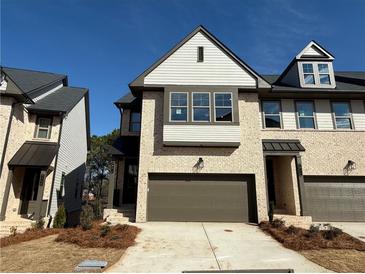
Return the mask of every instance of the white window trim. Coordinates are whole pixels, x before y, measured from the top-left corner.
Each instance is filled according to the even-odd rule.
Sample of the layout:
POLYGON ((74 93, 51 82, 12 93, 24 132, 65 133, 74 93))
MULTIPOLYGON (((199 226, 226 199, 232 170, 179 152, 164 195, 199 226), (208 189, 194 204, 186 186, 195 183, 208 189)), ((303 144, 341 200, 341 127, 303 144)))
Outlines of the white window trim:
POLYGON ((319 82, 318 84, 322 86, 329 86, 331 85, 331 81, 330 68, 328 63, 323 63, 324 62, 320 63, 317 63, 318 75, 319 82), (322 84, 320 81, 320 76, 322 75, 328 75, 329 81, 329 83, 327 84, 322 84), (328 72, 326 73, 320 73, 319 69, 319 65, 327 65, 327 68, 328 72))
POLYGON ((336 130, 345 130, 350 131, 355 130, 353 119, 351 104, 351 102, 344 100, 346 101, 330 101, 332 114, 333 122, 335 131, 336 130), (350 114, 347 116, 336 116, 333 105, 335 103, 347 103, 349 107, 350 114), (336 118, 343 119, 349 119, 350 121, 350 128, 338 128, 336 118))
POLYGON ((187 92, 179 92, 171 91, 173 92, 169 92, 169 122, 173 122, 184 123, 188 122, 189 118, 189 93, 187 92), (187 105, 186 104, 187 111, 186 120, 182 121, 183 120, 172 120, 171 117, 171 111, 172 107, 180 107, 185 108, 185 106, 172 106, 171 103, 171 98, 173 93, 177 93, 186 94, 187 98, 186 97, 187 105))
POLYGON ((317 123, 316 116, 315 102, 312 100, 296 100, 294 101, 296 114, 297 120, 297 127, 298 129, 307 130, 313 130, 318 129, 317 123), (308 115, 302 116, 300 116, 299 113, 298 106, 297 104, 302 102, 307 103, 309 102, 312 103, 313 107, 313 115, 311 116, 306 116, 308 115), (314 128, 302 128, 300 125, 300 118, 313 118, 314 128))
POLYGON ((193 122, 197 122, 210 123, 211 121, 211 92, 192 92, 191 101, 191 121, 193 122), (198 120, 194 120, 194 108, 205 108, 209 108, 209 121, 198 120), (208 94, 209 98, 209 106, 196 106, 194 107, 194 94, 208 94))
POLYGON ((52 118, 46 117, 37 117, 36 120, 36 130, 35 139, 49 140, 51 136, 52 120, 52 118), (40 119, 44 119, 49 120, 49 126, 46 128, 44 127, 40 127, 40 119), (41 130, 47 129, 47 137, 45 138, 39 137, 39 129, 43 129, 41 130))
POLYGON ((298 62, 298 69, 301 85, 302 87, 319 88, 335 88, 335 81, 333 71, 333 67, 331 62, 315 61, 302 61, 298 62), (306 84, 304 78, 304 74, 312 74, 310 73, 304 73, 303 66, 305 64, 312 64, 315 84, 306 84), (330 83, 328 84, 322 84, 320 83, 320 79, 319 75, 321 74, 325 74, 329 75, 330 83), (318 65, 320 64, 327 64, 328 66, 328 73, 319 73, 318 65))
POLYGON ((279 98, 278 100, 272 99, 265 99, 261 101, 261 105, 263 118, 263 123, 264 129, 276 130, 283 129, 283 125, 282 110, 282 102, 279 98), (280 120, 280 127, 267 127, 266 124, 266 115, 264 109, 264 102, 278 102, 280 107, 279 114, 266 114, 268 115, 275 116, 279 116, 280 120))
POLYGON ((213 93, 213 97, 214 115, 214 122, 219 123, 233 123, 234 121, 234 117, 233 100, 233 93, 231 92, 215 92, 213 93), (230 94, 231 96, 231 105, 230 107, 226 106, 218 106, 218 108, 231 108, 232 114, 232 121, 217 121, 216 118, 216 110, 217 106, 215 104, 215 95, 218 94, 230 94))

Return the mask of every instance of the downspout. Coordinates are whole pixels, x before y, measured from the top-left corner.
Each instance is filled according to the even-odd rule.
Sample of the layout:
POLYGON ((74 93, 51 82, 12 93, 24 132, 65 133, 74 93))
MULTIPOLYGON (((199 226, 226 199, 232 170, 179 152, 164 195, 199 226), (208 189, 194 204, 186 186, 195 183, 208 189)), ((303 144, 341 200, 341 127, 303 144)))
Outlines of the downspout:
POLYGON ((14 102, 11 106, 11 112, 10 110, 9 120, 7 128, 3 150, 2 157, 1 156, 0 171, 0 176, 1 178, 4 163, 5 159, 6 152, 9 138, 11 128, 12 120, 12 119, 14 115, 14 111, 15 105, 18 103, 14 102))
POLYGON ((123 118, 122 120, 123 115, 123 111, 120 107, 119 105, 118 107, 120 114, 120 137, 122 134, 122 122, 123 118))
POLYGON ((48 217, 50 216, 50 212, 52 203, 53 194, 55 178, 57 170, 58 159, 60 148, 60 143, 62 132, 64 115, 63 114, 59 116, 61 117, 60 127, 58 139, 58 143, 59 149, 56 156, 55 163, 55 167, 53 176, 52 181, 52 182, 49 199, 48 205, 47 216, 48 217))

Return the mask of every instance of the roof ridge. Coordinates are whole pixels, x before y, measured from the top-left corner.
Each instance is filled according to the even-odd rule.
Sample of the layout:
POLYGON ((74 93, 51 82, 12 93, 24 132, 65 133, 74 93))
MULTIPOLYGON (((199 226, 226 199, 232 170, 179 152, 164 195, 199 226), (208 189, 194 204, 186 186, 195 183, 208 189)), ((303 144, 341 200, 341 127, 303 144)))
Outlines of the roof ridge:
POLYGON ((26 69, 13 67, 1 66, 2 69, 11 69, 23 71, 36 72, 40 73, 44 73, 63 76, 67 77, 66 76, 68 75, 61 73, 57 73, 46 71, 37 70, 31 69, 26 69))

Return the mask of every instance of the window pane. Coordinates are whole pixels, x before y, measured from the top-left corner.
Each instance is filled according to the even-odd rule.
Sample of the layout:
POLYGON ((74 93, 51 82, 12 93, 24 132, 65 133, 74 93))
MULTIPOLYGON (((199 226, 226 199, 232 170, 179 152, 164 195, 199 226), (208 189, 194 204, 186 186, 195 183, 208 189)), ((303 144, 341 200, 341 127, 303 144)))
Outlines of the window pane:
POLYGON ((297 107, 298 115, 301 116, 313 116, 314 110, 313 102, 297 102, 297 107))
POLYGON ((329 73, 328 66, 328 64, 318 64, 318 67, 319 73, 329 73))
POLYGON ((176 107, 172 107, 171 110, 171 121, 187 121, 187 108, 176 107))
POLYGON ((299 120, 299 124, 300 128, 312 128, 314 129, 315 127, 314 123, 314 119, 309 117, 300 117, 299 120))
POLYGON ((281 128, 280 120, 280 116, 278 115, 273 115, 275 116, 269 115, 265 115, 265 124, 266 128, 281 128))
POLYGON ((193 119, 195 121, 210 121, 209 108, 196 108, 196 106, 193 110, 194 114, 193 119))
POLYGON ((215 109, 216 121, 232 121, 232 109, 230 108, 217 108, 215 109))
POLYGON ((327 74, 321 74, 319 75, 320 79, 320 84, 330 84, 330 76, 327 74))
POLYGON ((231 94, 229 93, 216 93, 215 96, 215 106, 221 107, 222 106, 230 106, 232 105, 231 98, 231 94))
POLYGON ((278 101, 264 101, 263 104, 263 110, 265 114, 280 114, 280 102, 278 101))
POLYGON ((187 94, 185 93, 171 93, 171 106, 187 106, 187 94))
POLYGON ((336 116, 349 116, 350 114, 350 108, 348 103, 346 102, 332 102, 333 110, 336 116))
POLYGON ((137 123, 141 121, 141 114, 136 112, 132 112, 131 115, 131 122, 137 122, 137 123))
POLYGON ((48 130, 46 129, 39 129, 38 132, 37 138, 48 138, 48 130))
POLYGON ((350 118, 336 118, 336 127, 339 128, 346 128, 351 129, 351 123, 350 118))
POLYGON ((38 123, 40 127, 44 128, 48 128, 50 125, 51 120, 46 118, 39 118, 38 123))
POLYGON ((139 123, 132 123, 130 126, 130 131, 135 132, 140 132, 141 124, 139 123))
POLYGON ((311 64, 303 64, 303 72, 306 73, 313 73, 313 65, 311 64))
POLYGON ((314 75, 315 74, 305 74, 304 77, 305 84, 315 84, 314 75))
POLYGON ((193 106, 209 106, 209 94, 207 93, 193 93, 193 106))

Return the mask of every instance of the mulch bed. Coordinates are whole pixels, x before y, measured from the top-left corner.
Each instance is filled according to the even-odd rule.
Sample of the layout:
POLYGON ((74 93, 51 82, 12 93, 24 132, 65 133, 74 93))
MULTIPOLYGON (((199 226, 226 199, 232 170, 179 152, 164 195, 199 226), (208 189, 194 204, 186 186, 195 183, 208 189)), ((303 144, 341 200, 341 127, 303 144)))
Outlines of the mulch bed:
POLYGON ((11 235, 6 237, 0 238, 0 247, 2 248, 11 245, 19 243, 37 239, 56 234, 60 233, 61 229, 55 229, 52 228, 48 229, 27 229, 25 232, 21 233, 16 233, 15 235, 11 235))
POLYGON ((75 244, 81 247, 90 248, 113 248, 124 249, 130 246, 134 245, 136 236, 142 230, 136 227, 124 224, 124 225, 119 224, 114 226, 111 226, 107 229, 105 226, 95 225, 89 230, 84 230, 80 227, 65 229, 61 231, 55 241, 68 243, 75 244))
POLYGON ((288 227, 282 224, 272 224, 268 222, 262 222, 258 225, 264 232, 270 235, 283 245, 285 247, 296 251, 305 250, 333 249, 351 249, 359 251, 365 251, 365 243, 343 232, 337 235, 331 239, 329 239, 325 231, 317 231, 313 232, 309 230, 304 229, 292 226, 288 227))

